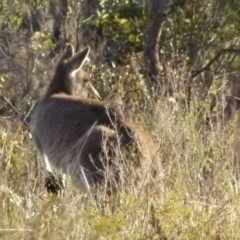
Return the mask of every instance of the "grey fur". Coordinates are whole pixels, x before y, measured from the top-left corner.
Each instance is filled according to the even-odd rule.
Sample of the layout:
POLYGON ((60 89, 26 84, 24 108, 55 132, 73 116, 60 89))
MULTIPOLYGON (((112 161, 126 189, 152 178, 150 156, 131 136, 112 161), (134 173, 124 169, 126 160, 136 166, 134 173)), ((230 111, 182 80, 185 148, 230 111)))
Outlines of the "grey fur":
POLYGON ((104 178, 104 172, 106 168, 103 158, 103 141, 105 140, 109 149, 114 146, 127 147, 131 145, 134 141, 133 133, 130 127, 126 125, 113 109, 107 107, 105 103, 89 98, 73 96, 73 88, 74 90, 73 80, 77 78, 78 74, 82 72, 81 68, 89 52, 89 47, 75 54, 72 45, 68 44, 66 47, 57 65, 52 79, 44 97, 36 105, 30 125, 31 133, 35 144, 40 154, 44 156, 46 168, 50 173, 52 167, 61 171, 66 174, 70 175, 75 185, 83 191, 88 191, 90 187, 96 184, 101 183, 104 178))

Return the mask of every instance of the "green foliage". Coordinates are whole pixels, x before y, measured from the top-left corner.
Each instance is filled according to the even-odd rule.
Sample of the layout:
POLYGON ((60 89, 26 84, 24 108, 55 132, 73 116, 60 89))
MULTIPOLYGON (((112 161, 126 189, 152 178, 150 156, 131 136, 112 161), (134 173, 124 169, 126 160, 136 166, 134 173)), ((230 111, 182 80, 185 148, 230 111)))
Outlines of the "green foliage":
POLYGON ((0 3, 0 26, 4 27, 8 27, 16 29, 18 29, 22 22, 23 15, 27 10, 26 5, 24 4, 19 4, 18 2, 14 1, 10 2, 6 0, 2 0, 0 3))
POLYGON ((49 33, 39 32, 35 32, 32 37, 32 42, 31 46, 33 50, 37 52, 41 57, 43 57, 57 45, 53 43, 52 37, 49 33))
POLYGON ((88 22, 89 26, 94 26, 101 35, 103 39, 107 41, 109 47, 113 50, 113 46, 118 48, 117 58, 121 59, 120 58, 132 52, 137 52, 142 50, 142 44, 144 31, 146 24, 147 20, 144 12, 143 5, 143 1, 133 0, 128 0, 122 1, 118 0, 114 1, 110 0, 102 0, 100 4, 100 8, 96 12, 95 16, 92 17, 88 22))
MULTIPOLYGON (((206 0, 204 1, 186 1, 184 7, 185 8, 176 8, 172 15, 167 18, 163 29, 161 51, 161 57, 162 61, 171 63, 175 68, 184 67, 189 72, 196 68, 200 68, 203 65, 221 49, 224 48, 233 47, 237 44, 240 21, 239 8, 240 10, 240 1, 234 1, 229 2, 210 0, 206 0)), ((213 66, 213 71, 221 72, 229 63, 231 68, 232 61, 224 56, 220 66, 218 61, 213 66)), ((232 71, 230 67, 228 71, 232 71)))
POLYGON ((17 30, 19 30, 20 27, 24 18, 30 11, 31 10, 41 9, 45 9, 48 5, 48 1, 39 1, 41 0, 35 1, 21 0, 13 1, 5 0, 1 0, 0 5, 0 27, 5 28, 11 28, 17 30))

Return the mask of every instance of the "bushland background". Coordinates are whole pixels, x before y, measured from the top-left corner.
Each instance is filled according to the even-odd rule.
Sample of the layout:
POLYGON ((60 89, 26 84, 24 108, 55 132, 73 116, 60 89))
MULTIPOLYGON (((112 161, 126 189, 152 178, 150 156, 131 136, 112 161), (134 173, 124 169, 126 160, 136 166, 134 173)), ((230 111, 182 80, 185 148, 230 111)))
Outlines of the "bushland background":
POLYGON ((240 239, 240 228, 239 163, 237 157, 236 136, 238 132, 237 117, 231 110, 237 109, 237 103, 232 97, 239 97, 237 84, 231 89, 231 83, 237 83, 239 74, 240 4, 239 0, 95 0, 48 0, 1 0, 0 5, 0 183, 0 239, 195 239, 240 239), (91 198, 84 199, 80 193, 69 183, 63 196, 55 196, 47 194, 44 188, 44 172, 42 163, 33 146, 26 124, 31 116, 31 108, 47 86, 56 61, 66 42, 71 42, 77 50, 87 45, 91 46, 91 62, 83 67, 91 76, 93 84, 104 100, 111 101, 151 131, 159 147, 159 153, 164 165, 164 176, 155 179, 155 188, 150 190, 144 184, 140 190, 133 186, 121 195, 121 204, 116 212, 103 215, 95 206, 91 198), (154 192, 164 183, 164 199, 159 199, 154 192))

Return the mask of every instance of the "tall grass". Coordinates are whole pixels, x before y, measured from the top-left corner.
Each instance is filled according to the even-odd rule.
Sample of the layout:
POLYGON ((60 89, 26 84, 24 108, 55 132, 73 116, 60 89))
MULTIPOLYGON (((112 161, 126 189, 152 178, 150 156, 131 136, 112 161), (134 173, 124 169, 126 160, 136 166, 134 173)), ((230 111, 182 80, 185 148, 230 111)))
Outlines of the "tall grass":
POLYGON ((102 73, 107 77, 104 81, 112 80, 114 84, 121 85, 115 88, 120 89, 121 93, 116 92, 115 94, 126 96, 126 101, 132 97, 131 102, 127 102, 127 109, 134 108, 134 114, 138 119, 140 124, 149 126, 159 147, 159 154, 164 166, 164 174, 157 175, 154 179, 150 176, 145 176, 145 171, 141 176, 151 180, 151 184, 147 181, 135 180, 139 178, 139 171, 133 171, 129 177, 135 184, 126 185, 120 193, 118 207, 113 213, 110 206, 106 206, 105 215, 97 208, 92 196, 83 195, 71 185, 68 179, 65 192, 60 196, 48 195, 44 188, 44 171, 41 161, 34 148, 28 132, 17 123, 8 119, 1 119, 0 153, 0 239, 25 239, 151 239, 240 239, 239 171, 237 159, 233 147, 237 132, 236 121, 224 123, 216 121, 210 124, 201 123, 194 110, 187 113, 178 105, 173 106, 167 98, 162 98, 156 103, 145 102, 141 100, 142 82, 141 75, 122 74, 118 71, 119 83, 107 70, 102 73), (163 198, 157 194, 160 189, 165 191, 163 198), (149 107, 145 109, 141 108, 144 104, 149 107), (126 91, 131 89, 131 95, 126 91))
MULTIPOLYGON (((137 119, 139 124, 149 128, 159 147, 158 153, 165 169, 154 178, 144 169, 128 170, 129 183, 124 186, 117 199, 113 197, 105 207, 104 215, 90 195, 84 195, 72 186, 69 178, 64 193, 58 196, 48 194, 44 188, 45 171, 41 159, 34 147, 28 131, 13 119, 0 117, 0 240, 44 240, 81 239, 86 240, 121 239, 157 239, 166 240, 213 239, 217 240, 230 239, 240 239, 240 179, 240 160, 239 122, 237 114, 232 121, 223 122, 221 117, 224 106, 220 103, 219 111, 216 112, 217 118, 211 122, 205 122, 210 100, 202 101, 208 93, 199 91, 192 101, 192 108, 187 112, 180 102, 170 101, 168 97, 161 96, 157 101, 149 95, 145 85, 144 68, 141 53, 128 57, 126 65, 116 67, 96 66, 85 66, 93 79, 93 84, 99 91, 103 99, 113 101, 116 106, 129 116, 137 119), (117 207, 113 213, 111 204, 116 202, 117 207), (200 117, 197 111, 200 106, 203 110, 200 117)), ((1 43, 4 55, 1 59, 2 72, 0 89, 1 95, 13 100, 15 108, 24 114, 31 106, 31 101, 35 99, 48 83, 54 63, 47 59, 52 46, 50 35, 37 32, 30 40, 23 35, 12 30, 6 32, 5 43, 1 43)), ((184 95, 183 91, 186 76, 189 71, 188 57, 180 55, 178 50, 167 46, 168 51, 162 52, 163 57, 161 63, 167 83, 171 82, 173 91, 180 98, 184 95)), ((206 88, 210 82, 216 85, 210 90, 214 95, 222 85, 221 76, 211 81, 213 72, 209 71, 195 81, 206 88)), ((69 22, 71 26, 67 26, 70 39, 74 39, 77 32, 74 22, 80 24, 74 18, 78 11, 73 11, 68 17, 73 19, 69 22)), ((198 57, 199 63, 214 53, 210 51, 198 57)), ((8 104, 1 113, 14 115, 8 104)), ((233 57, 231 61, 238 65, 238 61, 233 57)), ((224 69, 228 72, 229 64, 224 65, 224 69)), ((98 52, 99 56, 106 55, 98 52)))

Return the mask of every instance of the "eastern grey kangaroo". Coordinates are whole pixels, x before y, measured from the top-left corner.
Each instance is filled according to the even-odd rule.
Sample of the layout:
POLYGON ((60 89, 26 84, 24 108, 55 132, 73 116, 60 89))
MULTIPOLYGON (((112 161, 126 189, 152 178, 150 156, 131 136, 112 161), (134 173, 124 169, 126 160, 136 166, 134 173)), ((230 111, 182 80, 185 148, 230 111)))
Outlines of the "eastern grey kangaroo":
MULTIPOLYGON (((154 150, 150 142, 147 134, 139 131, 135 135, 133 130, 113 108, 109 107, 106 103, 96 100, 84 97, 79 97, 73 96, 73 79, 77 77, 80 72, 89 52, 90 48, 87 47, 81 51, 74 54, 74 49, 72 45, 68 43, 56 67, 54 74, 46 93, 40 101, 36 105, 30 125, 31 133, 35 144, 38 150, 44 158, 46 169, 52 173, 52 167, 62 171, 64 173, 70 175, 75 185, 83 191, 89 191, 93 187, 102 183, 106 178, 106 173, 108 166, 114 166, 112 158, 116 148, 123 149, 120 151, 131 151, 131 157, 137 150, 137 142, 136 138, 140 138, 139 142, 145 142, 152 151, 154 150)), ((114 170, 113 181, 118 183, 119 177, 118 170, 114 170)), ((155 150, 150 157, 154 158, 157 153, 155 150)), ((137 159, 133 164, 140 165, 137 159)))

